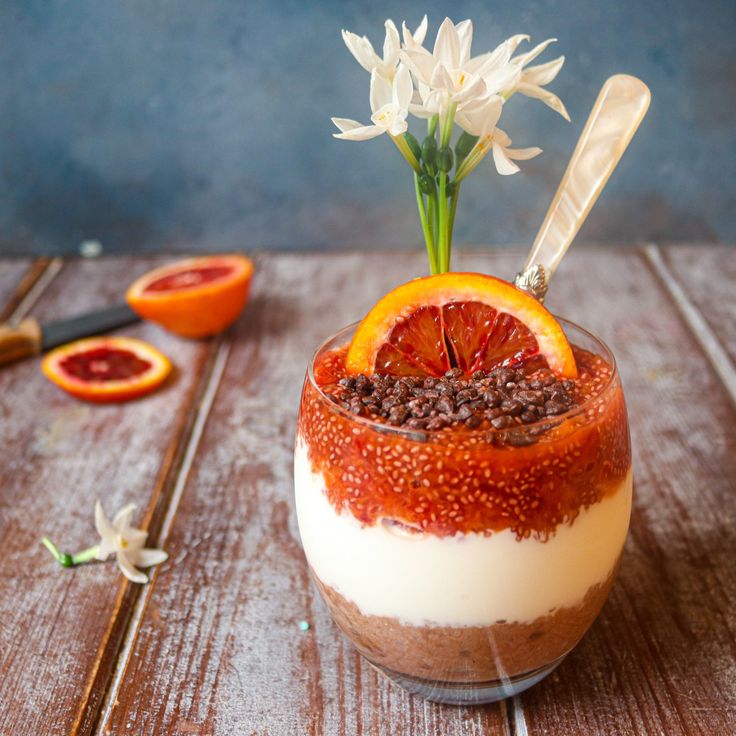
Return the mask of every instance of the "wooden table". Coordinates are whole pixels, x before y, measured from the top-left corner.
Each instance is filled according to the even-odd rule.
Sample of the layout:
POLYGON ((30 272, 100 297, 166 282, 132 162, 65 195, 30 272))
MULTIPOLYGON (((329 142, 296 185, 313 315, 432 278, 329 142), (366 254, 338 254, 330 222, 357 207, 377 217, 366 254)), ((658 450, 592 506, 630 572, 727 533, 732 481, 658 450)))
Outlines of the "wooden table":
MULTIPOLYGON (((331 622, 310 581, 299 540, 292 498, 292 451, 296 409, 306 362, 320 339, 363 314, 382 292, 424 270, 421 253, 259 256, 251 304, 235 328, 219 340, 182 341, 147 323, 123 331, 152 342, 170 356, 179 370, 163 391, 125 406, 94 406, 77 402, 46 381, 32 360, 0 370, 0 433, 3 451, 0 499, 0 729, 2 736, 77 734, 289 734, 436 734, 724 734, 736 730, 736 249, 710 246, 572 249, 553 285, 549 306, 600 334, 613 348, 620 363, 630 409, 636 474, 635 506, 622 569, 605 610, 583 642, 547 680, 514 700, 477 708, 444 707, 409 696, 362 662, 331 622), (99 497, 109 514, 134 501, 153 544, 171 555, 146 587, 128 584, 112 562, 63 571, 38 543, 45 533, 72 551, 96 542, 92 508, 99 497)), ((163 259, 105 258, 97 260, 0 261, 0 306, 6 317, 30 313, 47 320, 118 300, 127 282, 163 259)), ((523 254, 488 251, 457 258, 456 268, 512 276, 523 254)))

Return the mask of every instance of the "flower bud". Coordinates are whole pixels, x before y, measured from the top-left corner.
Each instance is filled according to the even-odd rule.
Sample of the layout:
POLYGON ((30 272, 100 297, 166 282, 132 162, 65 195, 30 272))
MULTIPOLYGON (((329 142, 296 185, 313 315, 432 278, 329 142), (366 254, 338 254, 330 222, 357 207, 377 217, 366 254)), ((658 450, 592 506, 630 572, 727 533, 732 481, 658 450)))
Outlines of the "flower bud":
POLYGON ((460 162, 466 158, 478 140, 478 136, 473 136, 466 132, 463 132, 456 142, 455 149, 455 153, 459 164, 460 162))
POLYGON ((443 146, 437 153, 437 165, 440 170, 446 173, 452 170, 454 159, 452 149, 447 146, 443 146))
POLYGON ((423 161, 427 166, 432 168, 436 166, 437 148, 436 137, 427 135, 423 142, 421 152, 423 161))
POLYGON ((435 191, 435 181, 433 177, 425 173, 420 175, 419 180, 419 184, 421 192, 426 195, 432 195, 435 191))
POLYGON ((409 131, 404 133, 404 138, 410 149, 418 161, 421 159, 421 148, 417 140, 409 131))

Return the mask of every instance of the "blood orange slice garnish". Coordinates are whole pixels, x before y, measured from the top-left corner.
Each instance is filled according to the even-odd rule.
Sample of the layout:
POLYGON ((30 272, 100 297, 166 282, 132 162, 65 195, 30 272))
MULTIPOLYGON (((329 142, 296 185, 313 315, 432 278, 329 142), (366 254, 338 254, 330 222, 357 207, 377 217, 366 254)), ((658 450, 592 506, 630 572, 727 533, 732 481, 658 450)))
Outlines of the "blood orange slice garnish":
POLYGON ((49 352, 42 362, 41 368, 46 377, 58 386, 77 398, 99 403, 126 401, 151 392, 163 382, 171 371, 171 363, 164 355, 147 343, 133 338, 119 337, 98 337, 76 341, 49 352))
POLYGON ((181 336, 196 338, 209 336, 220 332, 229 326, 241 313, 247 301, 254 264, 247 257, 240 255, 223 255, 189 259, 155 269, 142 276, 131 285, 126 293, 127 302, 141 317, 158 323, 167 329, 181 336))
POLYGON ((483 274, 454 272, 414 280, 399 287, 382 298, 366 316, 354 334, 346 359, 346 369, 352 374, 381 372, 396 375, 442 376, 449 368, 458 368, 469 375, 477 371, 516 366, 535 356, 543 357, 551 369, 560 376, 576 378, 577 370, 572 350, 562 329, 553 315, 534 298, 505 281, 483 274))

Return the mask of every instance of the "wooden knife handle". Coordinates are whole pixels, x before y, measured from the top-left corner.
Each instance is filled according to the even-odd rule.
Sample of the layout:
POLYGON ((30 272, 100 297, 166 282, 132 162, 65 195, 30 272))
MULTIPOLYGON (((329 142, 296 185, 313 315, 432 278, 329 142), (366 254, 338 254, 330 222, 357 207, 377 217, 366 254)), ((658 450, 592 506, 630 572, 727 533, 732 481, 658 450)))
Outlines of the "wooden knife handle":
POLYGON ((0 324, 0 364, 8 363, 19 359, 36 355, 41 352, 41 329, 39 324, 34 318, 26 318, 16 325, 8 324, 0 324))

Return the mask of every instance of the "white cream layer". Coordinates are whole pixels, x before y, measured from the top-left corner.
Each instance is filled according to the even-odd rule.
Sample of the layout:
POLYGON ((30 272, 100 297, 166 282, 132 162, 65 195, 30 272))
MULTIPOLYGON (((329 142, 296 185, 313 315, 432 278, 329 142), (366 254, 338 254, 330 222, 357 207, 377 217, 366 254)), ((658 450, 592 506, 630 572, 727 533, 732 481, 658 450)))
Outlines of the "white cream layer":
POLYGON ((623 547, 629 525, 632 491, 631 472, 616 493, 580 513, 571 525, 562 525, 546 543, 531 538, 519 541, 508 529, 488 536, 474 533, 441 538, 428 534, 407 534, 380 523, 370 526, 362 525, 347 510, 338 514, 326 498, 323 475, 312 471, 304 444, 298 442, 295 454, 296 506, 301 537, 307 559, 321 581, 355 603, 364 614, 393 617, 412 625, 447 625, 456 626, 489 625, 502 620, 510 622, 530 621, 561 607, 573 606, 581 602, 590 587, 607 579, 623 547))

